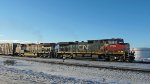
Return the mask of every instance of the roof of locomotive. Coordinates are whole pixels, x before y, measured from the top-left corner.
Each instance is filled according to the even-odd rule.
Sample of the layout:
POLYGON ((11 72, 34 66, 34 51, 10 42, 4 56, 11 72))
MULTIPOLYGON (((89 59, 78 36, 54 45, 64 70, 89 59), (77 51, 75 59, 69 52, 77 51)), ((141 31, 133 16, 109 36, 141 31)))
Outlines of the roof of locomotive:
POLYGON ((76 44, 85 43, 90 43, 102 41, 111 41, 118 40, 123 41, 123 39, 119 38, 113 38, 111 39, 106 39, 94 40, 87 40, 87 42, 81 41, 82 42, 77 41, 73 42, 59 42, 56 44, 63 45, 76 44))
POLYGON ((56 44, 63 45, 74 44, 76 42, 60 42, 56 44))
POLYGON ((57 43, 41 43, 39 44, 46 45, 55 45, 57 43))
POLYGON ((120 40, 124 40, 120 38, 113 38, 111 39, 106 39, 94 40, 87 40, 90 41, 107 41, 120 40))

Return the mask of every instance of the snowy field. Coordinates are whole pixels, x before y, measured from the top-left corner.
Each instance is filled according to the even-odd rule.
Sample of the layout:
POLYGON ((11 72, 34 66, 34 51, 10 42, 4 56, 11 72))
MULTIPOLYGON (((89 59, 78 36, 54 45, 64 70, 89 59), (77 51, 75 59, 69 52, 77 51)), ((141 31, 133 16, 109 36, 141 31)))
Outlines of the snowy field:
POLYGON ((71 64, 69 65, 73 64, 78 65, 93 66, 99 66, 97 67, 101 66, 104 67, 102 66, 106 67, 110 67, 121 68, 136 69, 146 70, 150 71, 150 64, 135 63, 127 63, 119 62, 121 63, 117 62, 109 62, 95 61, 91 61, 85 60, 87 61, 81 60, 67 59, 66 59, 64 63, 62 60, 63 59, 50 59, 44 58, 46 59, 42 58, 34 58, 20 57, 16 57, 6 56, 3 58, 7 58, 18 59, 22 60, 22 59, 30 61, 30 60, 33 61, 45 62, 50 63, 59 63, 63 64, 61 63, 66 64, 71 64))
MULTIPOLYGON (((39 62, 27 61, 19 59, 12 59, 15 60, 16 64, 12 66, 10 65, 4 65, 3 61, 11 59, 10 57, 6 58, 2 57, 0 57, 0 84, 150 84, 150 73, 148 72, 124 71, 120 70, 116 70, 100 68, 93 68, 74 66, 70 66, 55 64, 41 63, 39 62)), ((97 64, 97 62, 87 61, 80 61, 80 63, 89 63, 93 64, 93 63, 97 64)), ((139 65, 141 66, 139 67, 150 68, 150 66, 149 64, 145 64, 145 66, 139 65)), ((34 59, 41 60, 45 60, 47 59, 35 58, 31 58, 34 59)), ((69 62, 71 60, 65 60, 65 62, 69 62)), ((109 66, 112 63, 108 63, 109 66)), ((138 65, 136 64, 135 66, 137 67, 138 65)), ((61 60, 56 60, 59 61, 63 61, 61 60)), ((72 61, 75 62, 75 61, 76 60, 72 61)), ((122 66, 120 65, 119 65, 117 66, 122 66)))

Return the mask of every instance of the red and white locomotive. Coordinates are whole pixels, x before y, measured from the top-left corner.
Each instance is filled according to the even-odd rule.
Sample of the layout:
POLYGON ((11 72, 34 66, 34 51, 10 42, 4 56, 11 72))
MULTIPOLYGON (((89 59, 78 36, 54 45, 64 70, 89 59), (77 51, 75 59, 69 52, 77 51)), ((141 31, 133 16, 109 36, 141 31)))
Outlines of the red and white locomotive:
POLYGON ((60 47, 55 48, 57 51, 57 57, 61 57, 65 55, 66 56, 70 56, 74 58, 76 58, 80 56, 83 58, 86 57, 96 58, 108 60, 114 61, 112 60, 121 61, 130 61, 130 62, 134 61, 134 53, 130 52, 130 47, 129 43, 124 43, 124 40, 119 38, 115 39, 110 39, 94 40, 89 40, 86 42, 82 42, 84 41, 80 42, 76 41, 77 42, 61 42, 56 45, 60 47))

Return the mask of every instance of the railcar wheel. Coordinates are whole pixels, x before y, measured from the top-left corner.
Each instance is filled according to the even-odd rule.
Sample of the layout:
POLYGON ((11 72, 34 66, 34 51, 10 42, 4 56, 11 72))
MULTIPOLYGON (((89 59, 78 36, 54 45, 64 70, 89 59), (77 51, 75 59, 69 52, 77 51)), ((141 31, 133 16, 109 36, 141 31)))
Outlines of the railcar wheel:
POLYGON ((102 59, 102 56, 100 55, 98 55, 98 59, 102 59))
POLYGON ((114 56, 110 56, 110 61, 114 61, 114 56))

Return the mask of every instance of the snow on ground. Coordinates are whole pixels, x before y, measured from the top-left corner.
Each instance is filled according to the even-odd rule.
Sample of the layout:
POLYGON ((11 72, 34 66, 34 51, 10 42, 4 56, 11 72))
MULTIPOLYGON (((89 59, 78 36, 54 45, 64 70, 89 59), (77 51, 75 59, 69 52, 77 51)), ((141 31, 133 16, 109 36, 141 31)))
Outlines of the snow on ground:
MULTIPOLYGON (((146 69, 150 69, 150 64, 135 63, 124 63, 120 62, 122 63, 116 62, 109 62, 95 61, 91 61, 85 60, 87 61, 79 60, 70 59, 68 60, 69 59, 65 60, 65 64, 66 63, 70 64, 68 63, 75 64, 81 64, 93 66, 93 65, 100 66, 106 66, 110 67, 108 66, 122 67, 127 68, 125 67, 129 68, 133 68, 146 69)), ((37 61, 53 62, 60 62, 61 64, 62 60, 63 59, 49 59, 35 58, 37 59, 33 58, 19 57, 13 57, 14 58, 21 59, 25 59, 29 60, 29 59, 37 61)), ((11 58, 12 57, 7 57, 7 58, 11 58)))
POLYGON ((143 58, 142 61, 145 62, 150 62, 150 58, 143 58))
MULTIPOLYGON (((1 84, 150 84, 150 73, 140 72, 125 71, 119 70, 115 70, 99 68, 77 67, 79 66, 70 66, 55 64, 42 63, 30 61, 20 60, 14 59, 17 63, 13 66, 4 65, 3 62, 3 61, 11 58, 6 58, 0 57, 0 78, 1 84)), ((65 62, 69 62, 69 60, 65 60, 65 62)), ((87 63, 87 62, 80 61, 80 62, 87 63)), ((93 62, 89 61, 91 63, 95 63, 97 62, 93 62)), ((39 60, 41 58, 35 58, 39 60)), ((42 60, 47 60, 45 59, 41 59, 42 60)), ((76 61, 75 59, 74 62, 76 61)), ((57 61, 59 61, 58 59, 57 61)))

